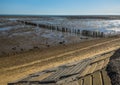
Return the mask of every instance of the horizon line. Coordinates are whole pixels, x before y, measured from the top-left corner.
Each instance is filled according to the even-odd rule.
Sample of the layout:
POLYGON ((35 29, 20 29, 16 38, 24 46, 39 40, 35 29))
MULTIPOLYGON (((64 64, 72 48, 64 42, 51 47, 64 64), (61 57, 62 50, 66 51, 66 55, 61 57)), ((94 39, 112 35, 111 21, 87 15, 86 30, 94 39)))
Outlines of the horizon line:
POLYGON ((15 16, 13 15, 20 16, 18 15, 25 16, 120 16, 120 15, 116 14, 83 14, 85 15, 81 14, 75 14, 77 15, 73 14, 0 14, 0 16, 15 16))

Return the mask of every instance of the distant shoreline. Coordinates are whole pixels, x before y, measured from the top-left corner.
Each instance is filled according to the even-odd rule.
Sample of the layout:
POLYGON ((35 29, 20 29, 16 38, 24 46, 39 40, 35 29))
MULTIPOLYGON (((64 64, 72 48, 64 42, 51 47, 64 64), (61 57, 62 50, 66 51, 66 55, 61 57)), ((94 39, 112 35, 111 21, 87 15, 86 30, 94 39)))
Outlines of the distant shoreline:
POLYGON ((12 17, 16 18, 14 17, 36 17, 34 18, 41 17, 65 17, 71 19, 102 19, 115 20, 113 19, 117 20, 115 19, 120 19, 120 15, 26 15, 22 14, 20 15, 14 14, 16 15, 12 14, 0 14, 0 18, 7 17, 5 18, 9 18, 10 17, 11 18, 12 17))

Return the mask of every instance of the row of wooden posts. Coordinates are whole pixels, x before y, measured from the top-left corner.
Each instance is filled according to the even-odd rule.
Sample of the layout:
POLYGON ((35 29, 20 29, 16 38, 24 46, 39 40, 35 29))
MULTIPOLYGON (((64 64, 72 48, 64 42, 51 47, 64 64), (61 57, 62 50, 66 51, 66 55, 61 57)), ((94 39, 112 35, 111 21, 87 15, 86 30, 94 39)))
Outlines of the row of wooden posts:
POLYGON ((32 25, 33 26, 45 28, 51 30, 61 31, 62 32, 66 32, 78 34, 85 36, 92 37, 105 37, 105 36, 104 32, 97 31, 87 30, 82 30, 73 28, 69 28, 65 27, 57 26, 50 24, 39 24, 31 22, 26 21, 22 21, 18 20, 18 22, 24 23, 26 25, 32 25))

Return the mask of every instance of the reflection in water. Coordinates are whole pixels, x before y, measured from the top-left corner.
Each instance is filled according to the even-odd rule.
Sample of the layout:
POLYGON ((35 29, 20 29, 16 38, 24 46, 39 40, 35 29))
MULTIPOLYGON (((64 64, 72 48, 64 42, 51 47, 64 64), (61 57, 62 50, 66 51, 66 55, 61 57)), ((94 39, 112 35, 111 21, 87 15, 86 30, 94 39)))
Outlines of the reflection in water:
MULTIPOLYGON (((61 18, 55 17, 51 19, 37 19, 35 20, 34 18, 30 20, 30 19, 23 20, 25 19, 22 20, 24 21, 29 21, 37 24, 37 26, 39 29, 38 25, 40 24, 44 24, 50 26, 54 26, 55 28, 56 31, 58 26, 60 28, 65 28, 64 32, 65 30, 67 33, 67 30, 72 33, 74 32, 75 34, 78 30, 82 30, 95 31, 104 32, 104 34, 116 34, 120 33, 120 20, 111 20, 95 19, 73 19, 61 18), (67 28, 69 29, 66 29, 67 28)), ((0 27, 0 31, 6 30, 10 30, 12 28, 10 27, 1 27, 4 23, 0 23, 0 27)), ((13 18, 14 19, 10 18, 12 19, 8 19, 10 23, 11 22, 15 22, 15 19, 13 18)), ((25 23, 24 24, 25 26, 25 23)), ((51 30, 52 32, 52 29, 51 30)))
POLYGON ((106 34, 113 34, 120 33, 120 20, 108 20, 94 19, 70 19, 72 20, 64 19, 60 20, 56 18, 56 20, 54 17, 54 20, 50 20, 38 21, 33 21, 31 22, 42 24, 50 24, 55 26, 59 26, 71 29, 75 29, 86 30, 97 31, 104 32, 106 34))

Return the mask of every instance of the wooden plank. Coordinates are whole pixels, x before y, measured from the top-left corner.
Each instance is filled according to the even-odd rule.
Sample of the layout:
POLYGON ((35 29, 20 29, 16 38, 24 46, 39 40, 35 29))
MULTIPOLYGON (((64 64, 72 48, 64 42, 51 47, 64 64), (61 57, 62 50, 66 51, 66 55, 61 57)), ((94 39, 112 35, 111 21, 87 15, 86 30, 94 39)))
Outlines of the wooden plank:
POLYGON ((37 77, 33 77, 28 81, 40 81, 46 78, 52 74, 53 73, 45 73, 45 74, 37 77))
POLYGON ((57 85, 78 85, 80 84, 76 81, 74 81, 72 82, 60 84, 57 85))
POLYGON ((89 69, 88 73, 93 73, 97 65, 97 63, 93 63, 95 64, 92 64, 90 70, 89 69))
POLYGON ((95 71, 102 69, 104 62, 104 60, 97 62, 97 67, 96 65, 95 71))
POLYGON ((79 63, 75 66, 68 72, 65 73, 67 74, 63 74, 63 76, 66 75, 75 74, 81 72, 83 69, 84 68, 92 61, 88 59, 84 61, 79 63))
POLYGON ((47 79, 47 81, 50 80, 54 80, 56 77, 57 76, 64 72, 66 69, 62 69, 64 70, 60 70, 52 74, 44 80, 46 81, 47 79))
POLYGON ((92 85, 92 79, 91 75, 84 77, 84 84, 82 85, 92 85))
POLYGON ((62 70, 60 70, 54 73, 47 78, 43 80, 45 81, 49 81, 59 79, 60 76, 69 72, 69 70, 70 72, 73 67, 68 67, 70 68, 66 68, 62 70))
POLYGON ((91 65, 90 65, 86 67, 84 71, 83 69, 83 71, 80 75, 80 76, 84 76, 88 74, 89 70, 91 67, 91 65))
POLYGON ((83 64, 84 62, 80 63, 77 64, 77 65, 72 68, 71 69, 68 73, 67 71, 65 75, 68 75, 73 73, 77 70, 80 69, 80 68, 83 64))
POLYGON ((93 81, 92 79, 93 82, 93 85, 103 85, 102 82, 101 73, 99 72, 95 72, 92 76, 93 81))
POLYGON ((59 77, 68 75, 73 74, 73 72, 77 71, 76 70, 80 69, 80 66, 85 63, 80 63, 75 66, 69 68, 64 71, 64 72, 58 74, 60 75, 58 75, 54 78, 59 78, 59 77), (76 71, 74 71, 74 70, 75 70, 76 71))
POLYGON ((109 62, 109 58, 105 59, 103 67, 106 67, 109 62))
POLYGON ((102 70, 102 76, 104 85, 111 85, 111 81, 108 75, 107 76, 107 72, 104 70, 102 70))
POLYGON ((68 72, 64 75, 66 75, 78 73, 84 68, 85 68, 85 67, 87 64, 87 62, 84 62, 82 63, 77 66, 73 68, 72 69, 69 74, 69 72, 68 72))
POLYGON ((82 64, 79 68, 80 69, 78 69, 74 72, 77 73, 81 72, 81 70, 82 70, 87 66, 89 62, 86 62, 82 64))
POLYGON ((83 85, 83 79, 79 79, 78 81, 79 85, 83 85))
POLYGON ((68 73, 70 73, 71 70, 73 70, 73 67, 70 67, 66 69, 62 72, 60 73, 58 73, 58 76, 57 74, 55 78, 58 78, 68 73))
POLYGON ((60 76, 63 76, 71 74, 72 71, 76 69, 73 69, 73 67, 69 69, 68 68, 65 72, 64 70, 64 74, 63 72, 60 76))

